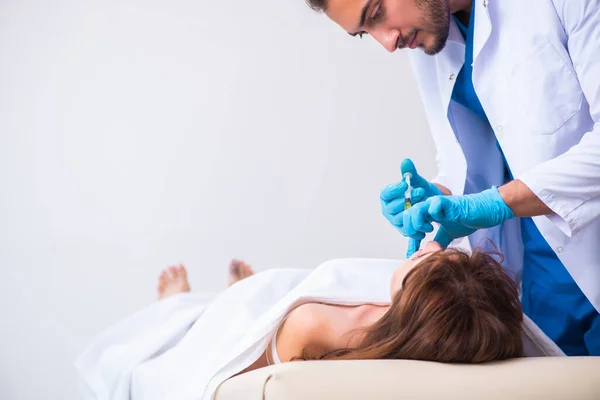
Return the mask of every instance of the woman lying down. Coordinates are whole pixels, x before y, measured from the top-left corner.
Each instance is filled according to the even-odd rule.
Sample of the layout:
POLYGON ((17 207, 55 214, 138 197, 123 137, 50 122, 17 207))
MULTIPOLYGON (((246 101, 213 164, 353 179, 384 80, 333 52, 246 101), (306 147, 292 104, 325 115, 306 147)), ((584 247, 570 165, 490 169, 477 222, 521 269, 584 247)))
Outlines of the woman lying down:
POLYGON ((131 399, 212 399, 219 384, 233 376, 276 363, 309 360, 407 359, 457 363, 479 363, 525 356, 564 355, 522 312, 516 285, 504 271, 494 256, 476 251, 471 255, 457 250, 443 251, 437 243, 432 242, 405 262, 374 259, 345 259, 326 262, 314 270, 296 269, 275 269, 255 274, 243 263, 234 263, 234 283, 217 296, 190 293, 184 266, 170 268, 161 275, 158 288, 159 301, 102 333, 79 358, 76 364, 82 378, 83 389, 90 398, 131 399))

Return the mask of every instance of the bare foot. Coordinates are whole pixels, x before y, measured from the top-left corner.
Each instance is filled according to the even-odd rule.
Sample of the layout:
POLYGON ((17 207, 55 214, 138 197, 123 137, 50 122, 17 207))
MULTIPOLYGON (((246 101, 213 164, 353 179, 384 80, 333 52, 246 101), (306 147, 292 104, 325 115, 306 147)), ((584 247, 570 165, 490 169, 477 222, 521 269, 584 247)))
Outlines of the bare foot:
POLYGON ((229 286, 239 281, 251 276, 255 273, 248 264, 240 260, 235 259, 230 262, 229 269, 229 286))
POLYGON ((184 266, 180 264, 177 266, 172 266, 162 271, 159 280, 157 288, 158 298, 159 300, 177 294, 190 291, 189 284, 187 278, 187 272, 184 266))

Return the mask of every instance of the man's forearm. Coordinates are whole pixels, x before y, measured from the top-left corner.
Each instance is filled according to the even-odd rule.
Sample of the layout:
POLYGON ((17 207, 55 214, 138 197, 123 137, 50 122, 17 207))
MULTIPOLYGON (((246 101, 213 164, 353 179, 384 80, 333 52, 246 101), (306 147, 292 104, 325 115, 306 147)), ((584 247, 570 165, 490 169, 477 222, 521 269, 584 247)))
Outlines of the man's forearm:
POLYGON ((499 193, 506 204, 512 211, 516 217, 529 217, 543 215, 553 214, 553 211, 544 203, 521 181, 517 179, 510 182, 498 188, 499 193))

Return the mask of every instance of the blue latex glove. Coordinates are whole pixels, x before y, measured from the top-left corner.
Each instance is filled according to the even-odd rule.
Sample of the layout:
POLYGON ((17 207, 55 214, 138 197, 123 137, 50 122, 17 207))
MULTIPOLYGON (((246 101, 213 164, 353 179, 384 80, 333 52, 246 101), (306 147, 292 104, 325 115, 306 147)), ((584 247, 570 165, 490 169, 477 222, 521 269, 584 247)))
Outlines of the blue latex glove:
POLYGON ((429 199, 425 202, 406 211, 402 217, 402 225, 405 232, 408 236, 415 236, 420 232, 431 232, 433 228, 431 222, 440 222, 440 228, 434 240, 438 242, 442 247, 446 247, 454 239, 470 235, 478 229, 493 227, 500 224, 509 219, 514 218, 514 214, 503 200, 496 187, 493 187, 480 193, 458 196, 438 196, 429 199))
MULTIPOLYGON (((432 232, 433 228, 432 222, 437 222, 430 213, 430 208, 433 202, 437 202, 437 198, 449 197, 453 196, 435 196, 413 207, 405 212, 394 221, 395 224, 401 226, 404 233, 410 237, 424 237, 425 233, 432 232)), ((457 223, 449 219, 446 219, 440 223, 440 227, 433 240, 437 242, 445 249, 454 239, 470 235, 477 230, 457 223)))
MULTIPOLYGON (((382 191, 380 196, 382 211, 383 215, 405 236, 407 236, 402 228, 402 216, 404 213, 404 196, 408 186, 404 178, 400 181, 386 186, 382 191)), ((413 206, 433 196, 437 196, 442 194, 438 188, 419 175, 413 162, 407 158, 401 164, 401 173, 403 177, 406 172, 411 173, 411 185, 413 189, 411 192, 411 198, 413 206)), ((420 241, 426 236, 420 232, 414 234, 409 241, 407 254, 407 258, 419 249, 420 241)))
POLYGON ((428 211, 433 220, 442 224, 449 222, 455 223, 469 228, 478 229, 494 227, 501 224, 505 221, 514 218, 513 212, 506 204, 502 198, 496 186, 479 193, 459 196, 442 196, 431 199, 428 211))

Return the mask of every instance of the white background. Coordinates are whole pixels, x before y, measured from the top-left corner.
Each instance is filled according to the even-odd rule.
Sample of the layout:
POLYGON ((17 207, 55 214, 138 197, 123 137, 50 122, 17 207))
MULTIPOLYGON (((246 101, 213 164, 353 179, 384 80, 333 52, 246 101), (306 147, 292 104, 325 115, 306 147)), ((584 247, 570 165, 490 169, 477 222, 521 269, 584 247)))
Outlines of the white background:
POLYGON ((77 399, 74 359, 96 333, 153 300, 157 273, 170 263, 184 262, 189 268, 193 290, 219 290, 225 286, 227 262, 234 257, 244 258, 259 271, 276 267, 314 267, 328 259, 344 257, 402 258, 407 243, 380 214, 379 191, 383 186, 400 178, 399 165, 409 155, 427 178, 435 175, 434 152, 416 86, 405 53, 388 54, 372 38, 353 39, 325 17, 312 12, 302 1, 114 0, 99 1, 67 0, 0 0, 0 319, 0 399, 77 399))

